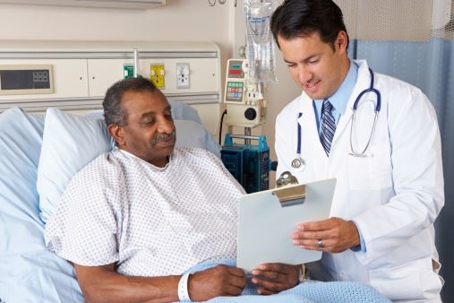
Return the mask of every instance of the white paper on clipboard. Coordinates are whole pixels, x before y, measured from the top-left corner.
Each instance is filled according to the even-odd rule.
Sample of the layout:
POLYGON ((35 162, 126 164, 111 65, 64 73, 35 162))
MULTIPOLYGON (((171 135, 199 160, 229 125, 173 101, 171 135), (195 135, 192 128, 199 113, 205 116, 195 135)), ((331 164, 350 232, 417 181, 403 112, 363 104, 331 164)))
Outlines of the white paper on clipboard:
POLYGON ((335 178, 311 183, 291 186, 244 195, 240 200, 240 207, 237 250, 237 266, 249 272, 262 263, 278 263, 295 264, 307 263, 320 260, 322 251, 305 250, 292 244, 291 235, 297 223, 325 219, 329 217, 336 182, 335 178))

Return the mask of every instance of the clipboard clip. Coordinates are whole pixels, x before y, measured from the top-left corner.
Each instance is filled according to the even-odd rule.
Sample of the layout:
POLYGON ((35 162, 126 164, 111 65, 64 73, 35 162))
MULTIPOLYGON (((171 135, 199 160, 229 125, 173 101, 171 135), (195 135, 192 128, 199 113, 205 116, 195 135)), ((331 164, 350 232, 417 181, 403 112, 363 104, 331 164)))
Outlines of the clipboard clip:
POLYGON ((288 207, 296 205, 300 205, 304 203, 305 202, 306 194, 306 186, 304 185, 298 185, 296 186, 292 186, 280 188, 272 192, 272 194, 276 196, 278 199, 281 205, 281 207, 288 207))

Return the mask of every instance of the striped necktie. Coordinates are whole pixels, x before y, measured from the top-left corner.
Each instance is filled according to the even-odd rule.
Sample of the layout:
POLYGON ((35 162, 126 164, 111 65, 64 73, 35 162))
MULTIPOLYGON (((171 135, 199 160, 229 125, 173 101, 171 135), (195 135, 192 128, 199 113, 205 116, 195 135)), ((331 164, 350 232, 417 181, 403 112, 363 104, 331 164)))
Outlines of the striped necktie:
POLYGON ((322 106, 322 121, 320 139, 321 143, 324 148, 328 157, 330 152, 331 144, 336 128, 335 121, 331 111, 333 107, 329 100, 325 99, 322 106))

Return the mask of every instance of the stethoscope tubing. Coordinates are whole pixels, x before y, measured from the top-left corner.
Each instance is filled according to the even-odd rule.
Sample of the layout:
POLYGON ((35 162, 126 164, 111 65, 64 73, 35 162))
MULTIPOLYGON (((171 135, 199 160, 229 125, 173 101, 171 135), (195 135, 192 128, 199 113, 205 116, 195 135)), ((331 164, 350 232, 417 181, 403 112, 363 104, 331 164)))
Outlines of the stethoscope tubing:
POLYGON ((371 142, 371 140, 375 131, 379 113, 381 109, 381 94, 378 90, 373 87, 374 83, 374 75, 373 71, 369 68, 370 76, 371 76, 370 87, 367 89, 362 91, 357 97, 353 105, 352 111, 353 110, 351 126, 350 135, 350 147, 351 151, 349 154, 355 157, 359 157, 361 158, 366 157, 366 152, 371 142), (368 140, 363 150, 359 153, 355 151, 352 138, 353 136, 354 126, 356 114, 356 111, 359 105, 360 99, 367 93, 372 93, 376 95, 376 101, 375 108, 374 112, 375 112, 373 124, 370 132, 368 140))
POLYGON ((352 108, 353 112, 356 112, 360 99, 361 101, 362 96, 366 94, 367 93, 372 93, 376 94, 377 98, 376 102, 375 111, 376 113, 380 111, 381 109, 381 95, 379 91, 373 87, 374 81, 374 75, 373 71, 369 68, 369 70, 371 78, 370 82, 370 86, 369 88, 362 91, 356 98, 352 108))
MULTIPOLYGON (((301 133, 302 131, 300 123, 297 121, 297 134, 298 138, 297 145, 297 155, 300 156, 301 154, 301 133)), ((298 120, 301 118, 303 113, 301 112, 299 112, 298 115, 298 120)))

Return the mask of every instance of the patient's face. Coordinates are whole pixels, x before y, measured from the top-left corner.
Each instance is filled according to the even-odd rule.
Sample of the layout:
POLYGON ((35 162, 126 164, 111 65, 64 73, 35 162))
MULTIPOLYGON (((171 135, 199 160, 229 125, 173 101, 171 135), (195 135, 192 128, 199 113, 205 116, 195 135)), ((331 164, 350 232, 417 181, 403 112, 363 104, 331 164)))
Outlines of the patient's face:
POLYGON ((154 92, 141 92, 129 91, 124 94, 121 102, 122 107, 126 114, 128 125, 121 127, 121 132, 123 140, 120 140, 119 147, 156 166, 161 167, 165 166, 168 162, 168 157, 173 151, 176 142, 175 129, 170 106, 164 95, 158 89, 154 92))

